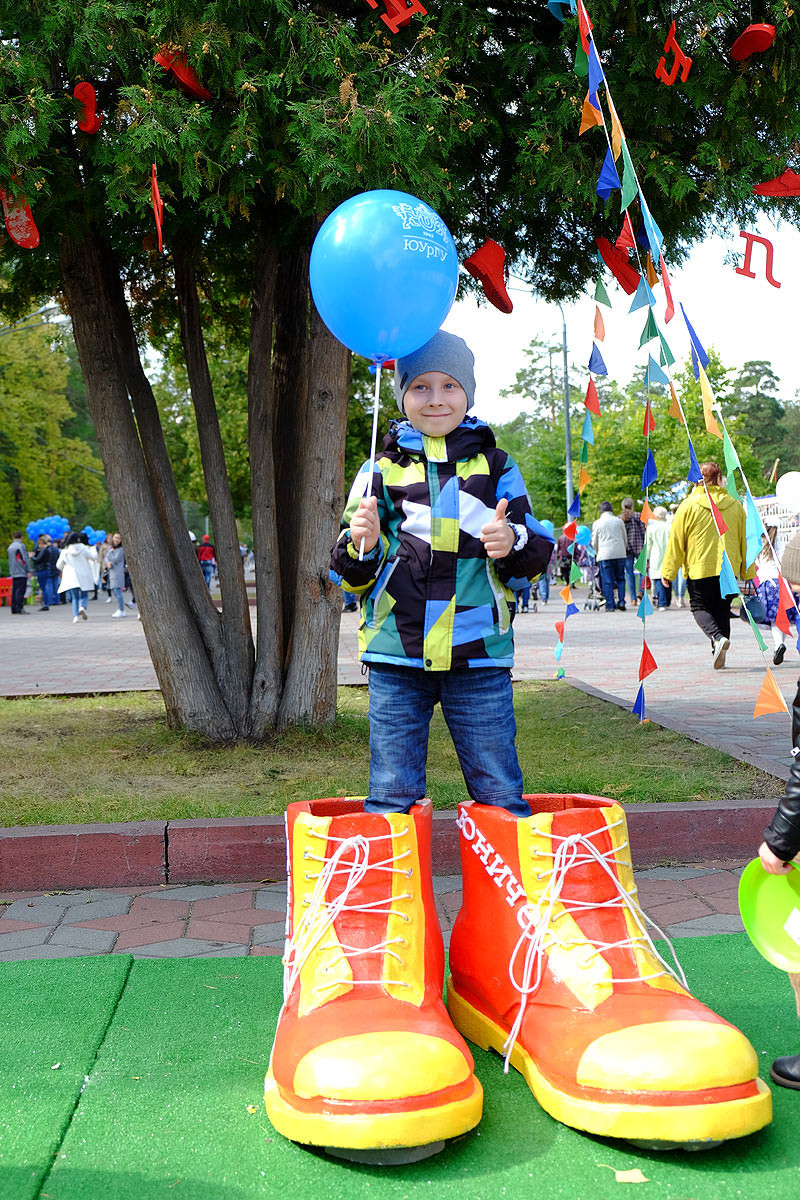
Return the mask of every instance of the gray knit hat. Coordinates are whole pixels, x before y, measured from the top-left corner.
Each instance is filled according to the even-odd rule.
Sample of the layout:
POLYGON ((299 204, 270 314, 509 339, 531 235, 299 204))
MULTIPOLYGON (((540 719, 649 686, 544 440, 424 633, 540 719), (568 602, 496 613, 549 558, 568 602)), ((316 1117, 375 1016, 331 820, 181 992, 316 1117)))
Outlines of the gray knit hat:
POLYGON ((422 347, 396 361, 394 380, 395 397, 399 410, 404 413, 403 398, 410 384, 420 375, 429 371, 438 371, 453 377, 463 388, 467 397, 467 410, 473 406, 475 393, 474 356, 464 340, 456 335, 440 330, 422 347))

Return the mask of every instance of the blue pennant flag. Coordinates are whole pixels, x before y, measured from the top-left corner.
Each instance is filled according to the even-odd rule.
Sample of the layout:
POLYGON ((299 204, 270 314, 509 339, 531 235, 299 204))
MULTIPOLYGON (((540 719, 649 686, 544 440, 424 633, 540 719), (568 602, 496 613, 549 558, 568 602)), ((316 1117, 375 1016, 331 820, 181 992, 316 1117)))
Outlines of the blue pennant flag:
POLYGON ((709 360, 708 356, 689 320, 686 314, 683 304, 680 303, 682 314, 690 337, 692 362, 695 379, 699 380, 698 358, 704 369, 707 367, 709 360))
POLYGON ((599 375, 607 375, 607 369, 596 343, 593 343, 593 347, 588 367, 589 372, 599 375))
POLYGON ((597 89, 600 83, 604 81, 604 74, 593 39, 589 38, 589 43, 588 66, 588 85, 589 101, 592 106, 599 110, 600 106, 597 94, 597 89))
POLYGON ((577 519, 580 515, 581 510, 580 499, 580 494, 576 493, 567 511, 570 518, 577 519))
POLYGON ((551 13, 559 22, 563 24, 565 17, 575 10, 574 0, 570 3, 559 0, 548 0, 548 8, 551 13))
POLYGON ((726 552, 723 550, 722 560, 719 579, 721 596, 735 595, 739 593, 738 585, 729 559, 726 552))
POLYGON ((645 590, 637 610, 637 617, 644 621, 645 617, 652 615, 654 611, 652 604, 646 591, 645 590))
POLYGON ((579 610, 578 606, 571 602, 566 608, 565 613, 565 620, 571 616, 577 614, 579 610))
POLYGON ((656 303, 655 297, 644 275, 641 275, 639 282, 633 301, 629 310, 629 314, 632 313, 645 306, 654 307, 656 303))
POLYGON ((560 662, 563 653, 563 649, 564 645, 562 641, 558 641, 555 647, 554 652, 554 656, 557 662, 560 662))
POLYGON ((656 383, 668 385, 669 381, 668 377, 655 360, 650 354, 645 376, 645 385, 649 386, 656 383))
POLYGON ((582 440, 590 445, 594 445, 593 428, 591 413, 587 410, 585 414, 581 436, 582 440))
POLYGON ((763 522, 752 496, 748 490, 746 497, 746 566, 749 567, 755 560, 762 548, 761 534, 764 530, 763 522))
POLYGON ((689 444, 690 460, 690 466, 687 478, 692 482, 697 483, 702 482, 703 477, 699 467, 699 464, 694 449, 693 445, 690 440, 689 444))
POLYGON ((641 490, 644 491, 657 480, 658 476, 655 462, 652 451, 648 450, 646 462, 642 473, 641 490))
POLYGON ((645 719, 645 704, 644 685, 640 684, 635 701, 632 707, 632 714, 638 717, 640 722, 645 719))
POLYGON ((642 215, 652 257, 655 262, 659 260, 661 254, 663 243, 663 236, 658 226, 654 220, 642 192, 641 188, 639 188, 639 196, 642 215))
POLYGON ((610 146, 607 150, 596 188, 597 194, 604 200, 608 200, 613 190, 622 188, 610 146))

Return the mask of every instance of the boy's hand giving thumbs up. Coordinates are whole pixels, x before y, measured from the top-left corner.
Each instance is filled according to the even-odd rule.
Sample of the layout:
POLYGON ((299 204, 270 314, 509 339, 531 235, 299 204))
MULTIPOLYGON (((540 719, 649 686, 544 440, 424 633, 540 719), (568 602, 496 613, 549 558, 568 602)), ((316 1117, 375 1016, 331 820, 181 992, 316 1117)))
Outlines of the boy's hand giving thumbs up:
POLYGON ((485 547, 487 556, 494 559, 504 557, 510 553, 516 539, 514 531, 508 523, 505 515, 509 502, 503 497, 497 504, 493 520, 482 527, 481 532, 481 540, 485 547))

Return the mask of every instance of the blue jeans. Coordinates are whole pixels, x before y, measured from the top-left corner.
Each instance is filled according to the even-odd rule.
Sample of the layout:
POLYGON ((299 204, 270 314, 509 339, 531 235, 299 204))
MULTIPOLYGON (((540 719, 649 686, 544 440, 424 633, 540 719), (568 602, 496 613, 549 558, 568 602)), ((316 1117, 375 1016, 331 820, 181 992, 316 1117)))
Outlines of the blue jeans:
POLYGON ((37 572, 37 577, 41 592, 42 604, 43 607, 49 607, 57 602, 55 594, 55 586, 53 578, 49 570, 37 572))
POLYGON ((625 595, 625 559, 620 558, 600 561, 598 565, 600 574, 601 589, 604 597, 606 609, 610 611, 614 610, 618 603, 624 603, 625 595), (615 601, 615 587, 618 595, 618 601, 615 601))
POLYGON ((636 560, 636 556, 629 554, 624 561, 625 567, 625 574, 629 592, 634 603, 642 590, 642 576, 634 570, 634 565, 636 560))
POLYGON ((671 584, 665 586, 660 578, 654 578, 652 582, 656 600, 656 606, 659 608, 666 608, 670 606, 671 601, 672 589, 671 584))
POLYGON ((547 574, 543 574, 538 581, 539 596, 545 604, 549 601, 550 580, 547 574))
POLYGON ((490 667, 437 672, 385 664, 369 664, 370 782, 367 812, 405 812, 426 794, 426 763, 430 721, 436 701, 440 702, 459 760, 470 797, 479 803, 504 807, 517 816, 530 817, 530 808, 522 797, 523 781, 514 742, 516 731, 510 670, 490 667))
POLYGON ((70 594, 72 605, 73 615, 78 617, 80 608, 86 608, 88 592, 77 587, 70 589, 70 594))
POLYGON ((205 582, 210 591, 214 568, 213 563, 204 561, 200 563, 205 582))
POLYGON ((112 595, 117 602, 117 611, 124 612, 123 588, 119 587, 112 587, 110 590, 112 595))

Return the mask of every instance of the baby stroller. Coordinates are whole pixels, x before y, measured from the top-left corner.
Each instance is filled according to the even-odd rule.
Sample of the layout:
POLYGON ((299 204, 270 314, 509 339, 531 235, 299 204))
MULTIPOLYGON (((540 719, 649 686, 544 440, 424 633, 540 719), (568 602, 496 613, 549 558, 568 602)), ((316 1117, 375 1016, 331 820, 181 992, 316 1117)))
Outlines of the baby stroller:
POLYGON ((600 586, 598 565, 593 555, 588 555, 586 566, 588 590, 583 606, 584 610, 597 611, 603 607, 604 600, 600 586))

